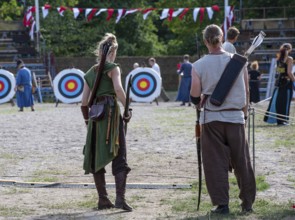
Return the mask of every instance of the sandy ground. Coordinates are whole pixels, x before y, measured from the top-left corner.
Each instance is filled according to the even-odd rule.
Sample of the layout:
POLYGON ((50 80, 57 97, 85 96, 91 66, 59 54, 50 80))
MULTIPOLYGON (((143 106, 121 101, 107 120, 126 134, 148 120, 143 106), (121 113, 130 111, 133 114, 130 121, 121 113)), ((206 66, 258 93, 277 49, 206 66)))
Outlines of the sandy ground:
MULTIPOLYGON (((80 111, 80 105, 61 104, 57 107, 53 104, 37 104, 35 113, 28 109, 23 112, 17 112, 17 108, 5 104, 0 106, 0 179, 6 181, 10 180, 24 182, 93 183, 92 176, 83 174, 82 165, 83 159, 82 150, 86 134, 86 129, 80 111)), ((197 181, 197 169, 196 148, 194 136, 195 116, 195 110, 191 107, 181 107, 175 102, 162 103, 157 107, 155 103, 149 104, 132 103, 133 117, 128 126, 127 142, 129 166, 133 169, 128 177, 128 183, 132 184, 136 183, 147 184, 155 183, 168 185, 175 184, 189 185, 197 181)), ((191 191, 187 190, 165 189, 127 189, 126 198, 135 209, 130 213, 125 213, 118 210, 98 211, 94 209, 95 205, 96 193, 94 189, 77 188, 31 188, 0 185, 0 219, 178 219, 189 217, 190 214, 173 212, 171 203, 165 202, 167 198, 171 199, 182 198, 190 195, 191 191)), ((294 182, 287 180, 295 176, 295 150, 281 146, 277 148, 268 148, 265 143, 266 138, 271 142, 275 142, 274 137, 261 136, 262 132, 258 132, 256 136, 256 174, 267 175, 267 182, 271 185, 270 189, 258 194, 257 197, 274 199, 280 202, 295 201, 295 195, 294 182)), ((107 183, 115 183, 109 165, 107 171, 107 183)), ((115 197, 115 191, 111 186, 108 190, 112 201, 115 197)), ((294 132, 294 124, 287 129, 294 132)), ((198 216, 197 212, 194 216, 198 216)))

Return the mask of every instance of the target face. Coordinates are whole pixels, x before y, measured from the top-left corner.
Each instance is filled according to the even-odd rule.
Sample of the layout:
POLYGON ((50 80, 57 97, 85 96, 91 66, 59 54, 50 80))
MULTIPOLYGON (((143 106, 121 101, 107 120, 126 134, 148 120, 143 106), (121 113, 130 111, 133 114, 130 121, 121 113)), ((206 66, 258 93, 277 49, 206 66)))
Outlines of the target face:
MULTIPOLYGON (((126 78, 126 84, 131 76, 132 76, 132 85, 130 93, 130 97, 133 101, 140 102, 151 102, 160 95, 161 90, 161 86, 162 80, 160 76, 156 71, 151 68, 137 68, 130 72, 126 78)), ((127 89, 127 84, 126 87, 127 89)))
POLYGON ((74 69, 66 69, 57 74, 53 81, 54 89, 54 93, 57 99, 64 103, 72 103, 81 102, 84 84, 84 74, 81 70, 73 68, 74 69))
POLYGON ((0 104, 5 103, 9 101, 14 97, 15 93, 14 89, 16 84, 16 81, 14 76, 11 72, 1 69, 0 70, 0 104))

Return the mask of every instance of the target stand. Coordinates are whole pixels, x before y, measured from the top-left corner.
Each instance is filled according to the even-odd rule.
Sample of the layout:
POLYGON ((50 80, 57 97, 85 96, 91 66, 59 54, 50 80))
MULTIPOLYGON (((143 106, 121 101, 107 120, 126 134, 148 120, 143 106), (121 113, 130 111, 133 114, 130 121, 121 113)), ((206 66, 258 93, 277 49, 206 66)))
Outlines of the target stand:
POLYGON ((67 69, 63 70, 57 74, 53 81, 53 86, 54 94, 56 98, 56 108, 59 102, 59 101, 68 104, 74 103, 78 103, 82 101, 82 96, 84 84, 84 74, 85 73, 80 70, 75 68, 70 68, 72 69, 67 69))
POLYGON ((14 75, 10 72, 6 70, 2 69, 0 69, 0 104, 2 104, 8 102, 14 97, 15 93, 14 89, 16 85, 16 81, 14 75))
POLYGON ((131 75, 132 77, 132 84, 130 92, 130 97, 132 101, 139 102, 153 102, 156 98, 160 96, 161 90, 162 81, 161 77, 156 71, 151 68, 145 68, 147 67, 142 68, 140 67, 131 71, 127 76, 125 81, 126 83, 125 87, 127 90, 127 83, 131 75))

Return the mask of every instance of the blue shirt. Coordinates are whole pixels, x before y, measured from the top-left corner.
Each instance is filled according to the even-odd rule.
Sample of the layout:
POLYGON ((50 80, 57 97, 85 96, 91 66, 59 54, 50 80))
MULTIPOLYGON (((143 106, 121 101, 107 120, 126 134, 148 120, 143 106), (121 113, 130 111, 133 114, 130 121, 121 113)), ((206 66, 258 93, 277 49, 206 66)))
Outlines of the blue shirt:
POLYGON ((180 70, 178 71, 178 75, 179 74, 183 73, 183 77, 191 77, 192 65, 190 62, 184 62, 186 63, 182 63, 180 70))

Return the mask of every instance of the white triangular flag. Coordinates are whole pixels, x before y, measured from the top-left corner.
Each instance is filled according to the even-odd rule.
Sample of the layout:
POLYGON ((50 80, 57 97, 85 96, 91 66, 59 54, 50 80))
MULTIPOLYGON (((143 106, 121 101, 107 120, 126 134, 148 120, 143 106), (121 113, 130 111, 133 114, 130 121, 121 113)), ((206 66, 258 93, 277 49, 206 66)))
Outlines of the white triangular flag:
POLYGON ((126 15, 134 13, 138 11, 140 9, 129 9, 131 10, 127 10, 124 16, 126 16, 126 15))
POLYGON ((150 9, 147 9, 142 12, 143 14, 143 19, 146 20, 148 15, 155 9, 151 8, 148 8, 150 9))
POLYGON ((184 8, 179 8, 178 10, 173 12, 172 16, 175 17, 176 17, 181 13, 183 12, 184 8))
POLYGON ((74 16, 75 20, 79 15, 80 13, 80 9, 78 8, 72 8, 72 9, 74 16))
POLYGON ((118 14, 116 20, 116 22, 117 24, 123 15, 125 11, 125 9, 118 9, 118 14))
POLYGON ((168 17, 168 15, 169 9, 165 8, 167 9, 163 9, 160 19, 164 19, 168 17))
POLYGON ((193 12, 193 18, 196 23, 196 21, 197 17, 200 10, 200 8, 195 8, 193 12))
POLYGON ((50 9, 48 9, 43 6, 42 5, 42 10, 43 18, 46 18, 47 14, 48 16, 49 10, 50 9))
POLYGON ((92 8, 86 8, 85 13, 85 17, 89 16, 88 15, 92 10, 92 8))
POLYGON ((96 16, 97 16, 101 13, 107 11, 107 9, 105 8, 100 9, 95 15, 96 16))
POLYGON ((209 19, 211 20, 213 16, 213 12, 214 14, 212 7, 206 7, 209 19))

